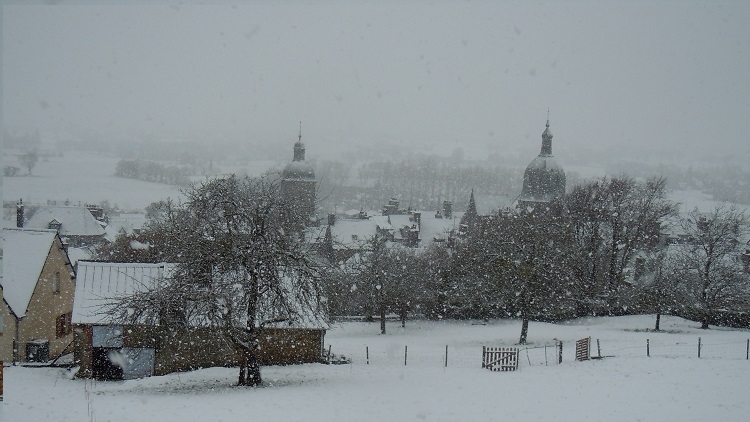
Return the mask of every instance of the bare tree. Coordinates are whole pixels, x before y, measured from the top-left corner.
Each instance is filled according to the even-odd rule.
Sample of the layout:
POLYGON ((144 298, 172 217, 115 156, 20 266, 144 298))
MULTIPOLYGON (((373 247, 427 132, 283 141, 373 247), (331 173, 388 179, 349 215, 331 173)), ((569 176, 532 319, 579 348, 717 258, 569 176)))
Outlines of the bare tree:
POLYGON ((34 167, 38 161, 39 157, 36 151, 28 151, 20 156, 20 160, 22 165, 27 168, 28 175, 31 175, 34 167))
POLYGON ((634 281, 637 291, 635 295, 636 305, 647 312, 655 313, 654 331, 660 331, 661 314, 674 312, 680 307, 681 303, 679 292, 684 283, 675 266, 676 262, 669 253, 670 249, 666 248, 647 255, 637 260, 637 266, 634 277, 634 281))
POLYGON ((665 178, 652 178, 640 183, 626 176, 616 178, 596 180, 585 185, 576 187, 566 199, 577 243, 585 262, 580 268, 584 287, 592 293, 597 293, 608 300, 606 304, 613 313, 619 308, 618 290, 624 285, 624 270, 633 263, 633 259, 638 251, 650 249, 656 245, 659 239, 660 230, 667 218, 676 215, 677 206, 666 198, 666 188, 667 182, 665 178))
POLYGON ((750 297, 750 276, 744 270, 741 258, 744 250, 743 240, 746 238, 748 229, 748 216, 735 205, 718 204, 711 213, 703 214, 696 209, 691 212, 682 221, 682 227, 690 242, 686 245, 680 245, 675 258, 679 267, 680 275, 686 282, 686 295, 697 308, 701 322, 701 328, 707 329, 716 311, 722 309, 730 310, 741 304, 745 304, 750 297))
POLYGON ((283 229, 283 222, 290 209, 280 196, 277 184, 266 180, 231 176, 207 182, 186 192, 187 201, 180 205, 167 204, 163 217, 157 223, 166 239, 167 251, 165 258, 177 264, 174 274, 161 288, 124 298, 114 310, 123 321, 156 322, 164 319, 165 315, 178 315, 175 320, 202 324, 215 328, 217 333, 235 347, 241 358, 239 385, 255 386, 262 382, 258 356, 259 332, 265 325, 281 322, 318 322, 323 315, 318 268, 297 236, 283 229))

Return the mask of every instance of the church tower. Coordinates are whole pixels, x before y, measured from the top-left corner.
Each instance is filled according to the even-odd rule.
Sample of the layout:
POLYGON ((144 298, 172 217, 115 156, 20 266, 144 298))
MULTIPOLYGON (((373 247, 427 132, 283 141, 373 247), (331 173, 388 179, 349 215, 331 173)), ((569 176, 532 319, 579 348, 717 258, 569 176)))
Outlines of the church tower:
POLYGON ((294 145, 293 161, 286 166, 282 172, 281 185, 282 194, 286 200, 290 202, 292 209, 292 217, 295 226, 302 228, 311 225, 315 223, 315 213, 316 187, 315 174, 312 165, 305 160, 305 146, 301 140, 301 124, 297 142, 294 145))
POLYGON ((542 135, 542 142, 540 154, 527 166, 524 174, 522 191, 519 197, 518 202, 519 207, 530 206, 540 203, 547 203, 557 198, 561 198, 565 195, 566 181, 564 170, 557 163, 552 153, 552 135, 548 117, 545 130, 542 135))

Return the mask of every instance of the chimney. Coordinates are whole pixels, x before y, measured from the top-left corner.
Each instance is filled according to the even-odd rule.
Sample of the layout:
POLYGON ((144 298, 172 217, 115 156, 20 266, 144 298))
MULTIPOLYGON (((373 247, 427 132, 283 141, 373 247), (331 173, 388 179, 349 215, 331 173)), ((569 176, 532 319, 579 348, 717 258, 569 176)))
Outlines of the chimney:
POLYGON ((448 201, 444 201, 443 204, 443 214, 445 218, 451 218, 452 216, 452 202, 448 201))
POLYGON ((418 228, 421 228, 421 212, 413 212, 413 219, 418 228))
POLYGON ((24 206, 22 202, 22 199, 20 199, 17 204, 17 227, 20 228, 24 227, 24 206))
POLYGON ((329 213, 328 216, 328 225, 330 226, 334 226, 335 224, 335 214, 329 213))

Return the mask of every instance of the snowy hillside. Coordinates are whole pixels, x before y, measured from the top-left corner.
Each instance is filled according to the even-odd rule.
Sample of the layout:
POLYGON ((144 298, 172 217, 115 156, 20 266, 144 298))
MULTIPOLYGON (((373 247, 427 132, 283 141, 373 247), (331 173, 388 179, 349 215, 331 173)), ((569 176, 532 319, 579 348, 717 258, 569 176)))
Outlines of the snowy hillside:
POLYGON ((491 372, 481 368, 481 346, 512 346, 520 328, 520 321, 501 320, 482 325, 470 322, 409 321, 404 330, 395 322, 389 324, 389 334, 381 337, 376 323, 344 323, 333 326, 326 337, 333 353, 343 353, 354 359, 352 365, 309 365, 263 368, 265 384, 262 388, 235 387, 237 368, 212 368, 186 373, 130 381, 106 382, 72 379, 66 369, 6 367, 5 420, 118 421, 230 421, 235 420, 334 421, 431 420, 435 421, 544 420, 670 421, 745 420, 750 408, 746 393, 750 390, 750 362, 745 357, 750 331, 715 328, 700 331, 697 323, 673 317, 662 318, 663 332, 652 333, 653 315, 609 318, 589 318, 558 324, 530 323, 530 350, 521 349, 520 368, 515 372, 491 372), (590 336, 593 340, 592 355, 597 355, 595 339, 599 339, 604 359, 581 362, 573 361, 574 340, 590 336), (554 344, 555 338, 564 341, 563 364, 555 364, 553 348, 548 349, 547 366, 539 356, 544 344, 554 344), (698 337, 702 343, 702 359, 697 358, 698 337), (404 366, 404 346, 408 346, 408 361, 404 366), (646 356, 646 340, 649 339, 651 357, 646 356), (370 351, 370 365, 366 364, 365 349, 370 351), (448 367, 443 358, 448 345, 448 367))

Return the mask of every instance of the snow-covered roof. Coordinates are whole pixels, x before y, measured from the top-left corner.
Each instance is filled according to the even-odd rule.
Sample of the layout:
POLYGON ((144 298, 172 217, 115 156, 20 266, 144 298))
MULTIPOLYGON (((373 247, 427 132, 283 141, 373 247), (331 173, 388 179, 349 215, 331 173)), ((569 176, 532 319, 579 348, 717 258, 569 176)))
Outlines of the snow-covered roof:
MULTIPOLYGON (((400 229, 406 227, 411 228, 415 223, 413 214, 378 215, 370 211, 370 217, 365 219, 340 217, 336 219, 334 224, 331 228, 334 249, 356 249, 360 248, 377 234, 378 230, 387 231, 393 234, 395 240, 399 241, 403 239, 400 229)), ((427 246, 436 239, 445 239, 450 231, 458 228, 463 212, 453 213, 452 218, 435 218, 435 211, 417 211, 421 213, 419 229, 419 239, 422 240, 420 246, 427 246)), ((310 235, 311 241, 318 242, 323 240, 325 233, 325 226, 312 229, 310 235)))
MULTIPOLYGON (((72 318, 72 322, 76 324, 109 324, 114 322, 110 315, 103 313, 107 306, 124 297, 134 293, 157 289, 164 279, 171 277, 177 264, 167 263, 119 263, 84 261, 78 261, 77 276, 72 318)), ((292 306, 297 308, 298 317, 295 321, 272 324, 268 326, 283 328, 327 328, 326 324, 310 312, 305 312, 302 306, 296 306, 295 302, 300 303, 297 298, 291 297, 292 306)), ((273 319, 277 316, 272 308, 261 304, 259 311, 261 320, 266 319, 273 319)), ((293 289, 289 289, 290 295, 293 289)))
POLYGON ((451 218, 435 218, 434 213, 429 213, 427 211, 422 212, 420 228, 420 236, 423 241, 423 246, 426 246, 428 242, 438 239, 445 239, 448 237, 448 233, 453 230, 458 230, 463 213, 464 212, 453 212, 451 218))
MULTIPOLYGON (((337 220, 331 228, 331 231, 334 242, 334 249, 355 249, 361 247, 367 241, 373 237, 376 233, 376 223, 368 219, 346 219, 342 218, 337 220)), ((325 228, 323 228, 323 235, 325 232, 325 228)))
POLYGON ((31 298, 55 238, 57 234, 55 230, 40 229, 3 228, 4 265, 2 285, 4 298, 13 313, 19 318, 25 316, 31 298))
POLYGON ((106 237, 108 241, 113 241, 121 234, 129 235, 134 233, 134 230, 142 229, 146 221, 145 214, 138 214, 132 213, 130 214, 122 214, 118 216, 109 217, 108 226, 105 228, 106 232, 106 237))
POLYGON ((77 267, 77 276, 73 309, 72 322, 82 324, 106 324, 112 322, 109 316, 101 313, 102 307, 118 299, 119 297, 138 292, 154 289, 163 279, 171 274, 174 268, 174 264, 164 263, 118 263, 79 261, 77 267))
POLYGON ((93 256, 93 252, 91 248, 87 247, 68 247, 68 255, 70 262, 74 267, 78 261, 87 260, 93 256))
POLYGON ((88 209, 84 207, 72 206, 41 206, 25 224, 25 227, 34 228, 45 229, 49 228, 50 221, 57 220, 61 225, 59 230, 61 236, 100 236, 106 233, 100 222, 96 220, 88 209))

